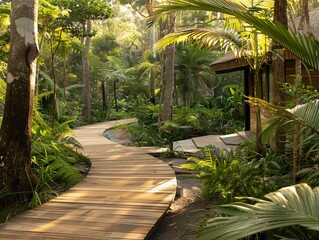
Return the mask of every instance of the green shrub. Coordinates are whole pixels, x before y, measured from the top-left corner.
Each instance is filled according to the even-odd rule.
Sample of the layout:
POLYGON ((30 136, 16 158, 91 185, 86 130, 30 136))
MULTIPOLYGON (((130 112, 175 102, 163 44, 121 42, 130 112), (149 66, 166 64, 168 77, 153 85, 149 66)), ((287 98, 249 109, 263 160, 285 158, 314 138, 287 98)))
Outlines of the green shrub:
POLYGON ((38 175, 38 181, 33 190, 33 198, 30 204, 34 206, 38 205, 57 195, 59 191, 64 190, 72 186, 81 181, 83 177, 76 167, 77 163, 89 167, 90 163, 88 159, 76 151, 81 147, 80 145, 72 135, 71 129, 69 128, 68 123, 56 124, 53 129, 49 126, 39 113, 40 112, 35 111, 33 119, 32 138, 32 163, 33 171, 38 175))
POLYGON ((140 146, 145 145, 168 146, 172 146, 172 142, 175 141, 193 137, 211 134, 226 134, 244 130, 243 97, 243 87, 240 85, 229 85, 224 87, 224 93, 222 96, 215 98, 214 97, 206 98, 204 102, 200 102, 191 107, 173 107, 173 117, 172 121, 158 123, 158 118, 160 110, 158 105, 154 106, 148 105, 137 105, 135 109, 134 114, 138 121, 138 125, 135 124, 128 129, 131 131, 133 144, 140 146))
POLYGON ((244 144, 234 151, 232 150, 227 151, 224 149, 220 149, 214 146, 210 146, 204 147, 198 156, 188 157, 188 162, 180 167, 197 171, 195 178, 203 184, 203 196, 209 200, 216 200, 219 202, 228 202, 233 201, 235 197, 248 195, 255 197, 261 197, 266 193, 281 186, 288 185, 282 178, 280 165, 273 162, 269 156, 262 156, 250 150, 250 147, 244 144))

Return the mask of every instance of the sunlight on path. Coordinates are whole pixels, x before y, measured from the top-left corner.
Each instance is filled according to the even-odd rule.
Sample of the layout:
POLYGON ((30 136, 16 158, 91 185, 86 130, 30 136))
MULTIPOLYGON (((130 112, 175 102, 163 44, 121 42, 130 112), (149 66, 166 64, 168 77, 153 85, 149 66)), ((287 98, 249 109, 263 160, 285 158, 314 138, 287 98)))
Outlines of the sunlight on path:
POLYGON ((134 119, 128 119, 78 127, 74 131, 77 138, 84 148, 83 153, 89 156, 92 162, 92 167, 87 177, 80 183, 58 197, 39 207, 35 208, 20 215, 0 226, 0 239, 77 239, 87 240, 92 239, 143 239, 147 238, 158 221, 166 211, 175 197, 176 179, 173 170, 164 162, 148 154, 149 148, 129 147, 117 144, 107 139, 103 135, 104 130, 110 128, 119 123, 130 122, 134 119))

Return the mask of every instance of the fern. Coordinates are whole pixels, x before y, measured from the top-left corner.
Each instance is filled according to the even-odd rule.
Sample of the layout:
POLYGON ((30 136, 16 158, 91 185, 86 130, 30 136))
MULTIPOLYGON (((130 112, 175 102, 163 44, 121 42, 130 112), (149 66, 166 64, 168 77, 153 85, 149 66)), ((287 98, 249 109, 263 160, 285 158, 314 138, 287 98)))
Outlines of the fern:
MULTIPOLYGON (((263 196, 266 191, 274 185, 278 186, 279 178, 270 174, 266 178, 266 174, 270 173, 270 169, 279 166, 271 163, 271 156, 267 157, 267 159, 253 160, 245 157, 244 153, 236 154, 232 151, 227 151, 224 149, 220 149, 215 146, 208 146, 203 148, 198 156, 193 156, 188 158, 188 163, 181 165, 181 167, 190 170, 198 171, 195 177, 203 185, 202 192, 204 197, 209 200, 217 200, 221 202, 228 202, 234 200, 235 197, 244 195, 257 196, 255 197, 263 196)), ((239 151, 243 150, 248 151, 246 148, 239 147, 239 151)))
POLYGON ((57 191, 61 188, 66 189, 74 185, 83 179, 83 177, 74 165, 80 163, 84 163, 88 168, 90 165, 90 161, 76 150, 82 147, 79 142, 75 139, 71 130, 68 125, 69 122, 58 124, 52 129, 39 112, 35 108, 34 113, 32 133, 33 131, 32 141, 32 162, 33 169, 36 173, 39 179, 37 184, 33 190, 33 198, 29 205, 34 206, 39 205, 43 202, 57 195, 57 191))

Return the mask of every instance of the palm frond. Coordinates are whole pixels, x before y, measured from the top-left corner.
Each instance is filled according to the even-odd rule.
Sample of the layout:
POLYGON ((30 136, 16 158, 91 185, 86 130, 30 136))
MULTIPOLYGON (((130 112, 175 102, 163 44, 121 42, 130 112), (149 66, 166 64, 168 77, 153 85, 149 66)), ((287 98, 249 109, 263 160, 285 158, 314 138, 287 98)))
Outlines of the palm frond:
POLYGON ((319 203, 319 188, 312 189, 305 183, 280 189, 279 191, 270 193, 264 196, 269 200, 264 200, 248 197, 239 199, 244 200, 255 201, 257 204, 249 204, 241 202, 234 203, 212 208, 216 213, 229 215, 225 217, 216 217, 207 221, 207 228, 200 233, 199 239, 206 240, 210 239, 221 240, 234 240, 243 238, 260 232, 289 226, 298 225, 305 227, 312 230, 319 231, 319 210, 317 207, 319 203))
POLYGON ((41 76, 43 80, 41 80, 45 82, 42 82, 48 85, 50 90, 53 89, 54 85, 53 79, 46 73, 45 72, 40 70, 39 73, 41 76))
POLYGON ((68 91, 75 89, 82 88, 86 85, 80 84, 72 84, 74 85, 67 86, 65 89, 68 91))
POLYGON ((308 127, 314 131, 314 132, 319 133, 319 99, 310 101, 305 104, 299 105, 291 109, 286 109, 282 107, 274 105, 266 101, 260 99, 249 97, 248 103, 253 106, 257 105, 276 116, 276 117, 271 120, 273 124, 284 124, 298 122, 304 126, 308 127))
POLYGON ((187 29, 183 30, 173 33, 169 34, 157 42, 155 46, 155 51, 161 51, 165 49, 169 45, 173 43, 185 42, 191 39, 198 40, 198 42, 204 45, 210 46, 220 46, 220 48, 226 51, 230 48, 235 51, 243 46, 241 39, 238 33, 232 29, 219 28, 211 29, 199 28, 194 29, 187 29))
POLYGON ((299 105, 298 105, 292 109, 286 110, 291 113, 301 122, 305 125, 306 125, 312 128, 315 132, 319 133, 319 99, 311 101, 310 101, 305 104, 299 105))
POLYGON ((306 36, 302 33, 294 33, 293 31, 287 30, 281 23, 274 23, 270 20, 258 18, 251 13, 250 9, 239 3, 234 1, 228 0, 171 0, 169 4, 167 4, 156 6, 156 9, 150 22, 151 23, 160 18, 164 14, 177 11, 193 10, 198 11, 209 11, 222 13, 232 15, 246 22, 265 34, 284 47, 289 50, 307 64, 317 70, 319 70, 319 46, 318 42, 315 38, 306 36))

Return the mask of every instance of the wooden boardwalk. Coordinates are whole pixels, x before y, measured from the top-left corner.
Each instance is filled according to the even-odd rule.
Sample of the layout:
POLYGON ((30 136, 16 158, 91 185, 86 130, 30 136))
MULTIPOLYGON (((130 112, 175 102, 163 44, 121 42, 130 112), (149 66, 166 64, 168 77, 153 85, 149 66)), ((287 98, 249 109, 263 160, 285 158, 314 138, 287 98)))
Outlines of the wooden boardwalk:
POLYGON ((113 127, 116 121, 80 127, 74 130, 78 139, 84 147, 84 153, 88 155, 92 162, 92 167, 88 175, 83 181, 56 198, 41 206, 28 211, 14 218, 8 222, 0 226, 0 239, 30 239, 34 240, 53 239, 72 239, 76 240, 103 239, 147 239, 158 221, 164 214, 175 197, 176 181, 175 175, 171 168, 160 160, 147 154, 148 148, 139 148, 122 146, 107 139, 102 134, 105 129, 113 127))

